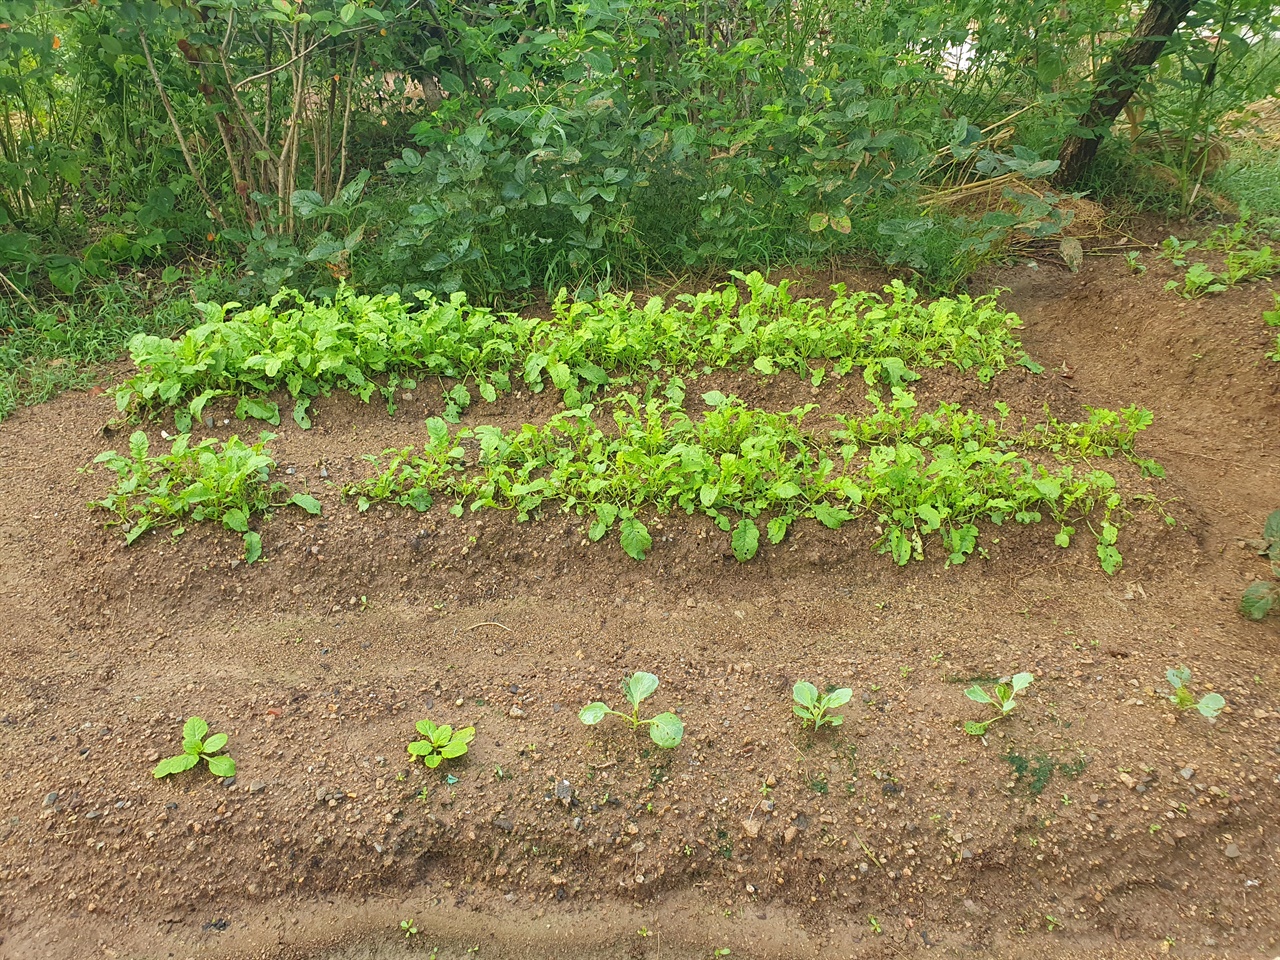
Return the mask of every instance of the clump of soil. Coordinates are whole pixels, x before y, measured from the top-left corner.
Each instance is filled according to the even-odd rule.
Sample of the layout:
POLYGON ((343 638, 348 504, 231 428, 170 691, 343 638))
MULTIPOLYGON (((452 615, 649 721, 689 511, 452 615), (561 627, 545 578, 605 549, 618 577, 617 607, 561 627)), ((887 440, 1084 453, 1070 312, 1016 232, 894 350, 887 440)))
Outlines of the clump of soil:
MULTIPOLYGON (((1268 289, 1253 285, 1191 303, 1165 291, 1159 268, 1133 278, 1115 261, 1088 259, 1080 274, 1015 267, 992 278, 1025 321, 1024 344, 1046 373, 1006 373, 986 388, 958 375, 927 374, 920 402, 1004 403, 1078 419, 1085 406, 1142 405, 1156 413, 1139 451, 1165 465, 1166 480, 1124 479, 1146 496, 1123 527, 1124 569, 1106 577, 1085 539, 1063 552, 1037 527, 984 529, 988 555, 948 568, 940 555, 902 569, 874 552, 874 529, 802 527, 746 565, 734 561, 727 536, 702 518, 671 517, 652 525, 653 553, 637 564, 615 542, 587 543, 579 518, 553 514, 523 525, 500 513, 420 515, 377 505, 362 516, 334 487, 369 472, 361 454, 418 442, 437 395, 424 389, 395 415, 337 397, 315 404, 312 431, 283 426, 271 447, 294 488, 306 486, 325 503, 319 519, 283 511, 263 527, 265 561, 246 567, 237 535, 196 525, 178 540, 154 534, 127 548, 85 508, 108 478, 76 471, 124 436, 103 437, 110 400, 78 393, 20 413, 1 427, 0 564, 0 796, 8 812, 0 839, 0 957, 285 957, 478 956, 737 957, 940 955, 1274 956, 1278 949, 1277 854, 1280 710, 1277 619, 1251 624, 1235 613, 1240 591, 1266 568, 1241 544, 1279 503, 1280 365, 1266 360, 1268 289), (590 699, 620 703, 619 679, 640 668, 662 677, 652 708, 679 712, 687 735, 671 752, 613 722, 585 728, 575 714, 590 699), (158 783, 150 768, 177 748, 183 719, 195 713, 228 734, 239 772, 232 782, 193 772, 158 783), (790 688, 799 679, 854 689, 843 727, 803 732, 790 712, 790 688), (1025 669, 1037 675, 1015 712, 977 739, 959 728, 984 714, 963 689, 1025 669), (429 772, 404 752, 421 717, 478 728, 469 754, 429 772), (1229 706, 1216 722, 1173 710, 1163 673, 1186 664, 1196 693, 1219 691, 1229 706)), ((844 403, 837 384, 814 396, 800 381, 721 372, 704 382, 764 407, 844 403)), ((555 398, 512 395, 469 415, 507 426, 550 417, 555 398)))

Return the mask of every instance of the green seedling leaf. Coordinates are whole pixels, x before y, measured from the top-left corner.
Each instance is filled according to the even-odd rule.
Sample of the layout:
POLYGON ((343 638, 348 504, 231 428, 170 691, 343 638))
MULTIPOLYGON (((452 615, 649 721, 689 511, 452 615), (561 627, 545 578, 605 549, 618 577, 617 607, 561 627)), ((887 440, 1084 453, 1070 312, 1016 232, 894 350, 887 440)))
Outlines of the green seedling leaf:
POLYGON ((965 721, 963 728, 965 733, 971 735, 980 737, 985 735, 988 723, 981 723, 973 721, 965 721))
POLYGON ((796 682, 793 688, 793 698, 797 705, 811 709, 817 706, 818 700, 818 690, 813 684, 806 681, 796 682))
POLYGON ((679 745, 683 737, 684 729, 682 721, 674 713, 666 712, 656 716, 649 721, 649 730, 651 738, 659 747, 666 749, 672 749, 679 745))
POLYGON ((582 723, 586 725, 594 725, 600 722, 609 712, 609 708, 602 702, 597 701, 584 706, 580 711, 578 716, 582 723))
POLYGON ((657 676, 646 672, 636 672, 623 681, 623 692, 627 699, 633 706, 638 707, 641 702, 653 694, 659 686, 659 680, 657 676))
POLYGON ((1191 678, 1191 671, 1184 667, 1166 669, 1166 678, 1170 685, 1176 689, 1185 687, 1191 678))
POLYGON ((620 542, 625 552, 635 560, 644 560, 652 544, 652 538, 644 524, 638 519, 631 517, 623 520, 620 526, 620 542))
POLYGON ((311 401, 311 398, 303 398, 298 400, 295 404, 293 412, 293 418, 296 424, 303 430, 309 430, 312 425, 308 412, 311 401))
POLYGON ((826 695, 823 699, 823 706, 827 709, 832 709, 847 704, 852 697, 852 689, 848 688, 840 688, 826 695))
POLYGON ((210 772, 216 776, 224 778, 234 776, 236 772, 236 768, 235 761, 229 756, 222 755, 213 757, 206 757, 210 772))
POLYGON ((153 777, 159 779, 189 770, 199 762, 199 756, 188 753, 167 758, 159 762, 153 771, 153 777))
POLYGON ((311 495, 298 493, 293 495, 290 499, 288 503, 298 506, 309 514, 314 515, 320 515, 322 508, 320 501, 311 495))
POLYGON ((965 691, 965 696, 973 701, 986 704, 996 705, 996 701, 992 699, 982 687, 978 685, 974 685, 965 691))
POLYGON ((1216 693, 1211 693, 1204 696, 1196 706, 1197 711, 1207 718, 1212 719, 1216 718, 1226 705, 1225 699, 1220 695, 1216 693))
POLYGON ((244 559, 247 564, 252 564, 258 560, 261 556, 263 551, 262 543, 260 535, 254 531, 249 531, 244 534, 244 559))
POLYGON ((1034 675, 1029 672, 1022 672, 1014 675, 1011 679, 1012 691, 1015 694, 1023 692, 1035 679, 1034 675))
POLYGON ((736 559, 740 562, 745 562, 753 558, 757 554, 760 537, 760 530, 752 520, 744 518, 736 526, 731 537, 731 545, 736 559))
POLYGON ((1266 617, 1280 592, 1280 588, 1275 585, 1262 582, 1254 582, 1246 588, 1240 601, 1239 608, 1241 613, 1251 620, 1260 621, 1266 617))
POLYGON ((415 722, 415 729, 424 739, 409 742, 406 748, 411 757, 421 757, 426 766, 433 769, 439 766, 444 760, 457 758, 467 753, 469 743, 474 739, 475 728, 471 726, 454 730, 452 726, 447 724, 437 725, 427 718, 415 722))
POLYGON ((228 740, 228 735, 224 733, 219 733, 208 737, 203 744, 202 753, 209 754, 216 754, 224 748, 228 740))
POLYGON ((209 729, 208 724, 201 718, 197 716, 193 716, 185 722, 182 733, 184 742, 202 742, 207 734, 209 729))
POLYGON ((277 404, 250 397, 242 397, 235 408, 235 416, 239 419, 253 418, 265 421, 273 425, 279 425, 280 421, 279 408, 277 404))

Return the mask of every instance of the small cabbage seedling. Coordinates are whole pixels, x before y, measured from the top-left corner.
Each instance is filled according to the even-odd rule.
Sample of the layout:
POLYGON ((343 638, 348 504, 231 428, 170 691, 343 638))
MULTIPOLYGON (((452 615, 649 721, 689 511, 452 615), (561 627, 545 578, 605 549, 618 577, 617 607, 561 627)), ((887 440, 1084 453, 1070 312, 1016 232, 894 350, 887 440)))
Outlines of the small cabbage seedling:
POLYGON ((190 717, 183 726, 183 753, 159 761, 152 774, 157 779, 189 770, 197 765, 201 759, 205 760, 211 773, 219 777, 230 777, 235 775, 236 767, 234 760, 228 755, 217 755, 227 745, 228 737, 225 733, 208 735, 209 725, 200 717, 190 717))
MULTIPOLYGON (((1269 560, 1275 581, 1258 580, 1250 584, 1243 593, 1239 606, 1240 612, 1250 619, 1257 621, 1262 620, 1280 599, 1280 510, 1274 510, 1265 520, 1262 539, 1247 541, 1248 545, 1256 549, 1259 555, 1269 560)), ((1280 295, 1277 296, 1276 322, 1280 324, 1280 295)), ((1278 340, 1276 359, 1280 359, 1280 340, 1278 340)))
POLYGON ((610 714, 622 718, 634 729, 647 724, 651 738, 659 747, 670 749, 680 745, 684 732, 683 723, 674 713, 666 712, 648 719, 639 719, 639 704, 655 692, 660 680, 652 673, 638 672, 623 679, 621 686, 622 692, 634 709, 630 715, 612 710, 605 703, 598 701, 585 705, 579 713, 579 718, 585 725, 595 725, 610 714))
POLYGON ((991 694, 976 684, 965 691, 965 696, 976 702, 992 705, 1000 711, 997 715, 981 722, 965 721, 964 730, 969 735, 984 736, 989 725, 997 720, 1010 714, 1016 707, 1015 696, 1025 690, 1035 679, 1034 675, 1028 672, 1022 672, 998 683, 991 694))
POLYGON ((840 688, 820 696, 816 687, 808 682, 802 681, 795 684, 793 688, 793 712, 802 719, 802 728, 812 725, 816 731, 824 724, 835 726, 842 725, 844 718, 840 715, 826 716, 826 711, 847 704, 852 696, 852 690, 848 688, 840 688))
POLYGON ((424 739, 410 743, 406 749, 412 756, 421 757, 428 768, 438 767, 444 760, 457 758, 467 753, 469 743, 474 739, 475 727, 467 727, 455 731, 449 724, 438 726, 428 719, 416 722, 416 729, 424 739))
POLYGON ((1166 670, 1166 677, 1175 692, 1167 698, 1181 710, 1194 708, 1203 716, 1209 719, 1215 719, 1226 705, 1225 699, 1217 693, 1208 693, 1197 701, 1187 686, 1192 675, 1190 670, 1185 667, 1166 670))

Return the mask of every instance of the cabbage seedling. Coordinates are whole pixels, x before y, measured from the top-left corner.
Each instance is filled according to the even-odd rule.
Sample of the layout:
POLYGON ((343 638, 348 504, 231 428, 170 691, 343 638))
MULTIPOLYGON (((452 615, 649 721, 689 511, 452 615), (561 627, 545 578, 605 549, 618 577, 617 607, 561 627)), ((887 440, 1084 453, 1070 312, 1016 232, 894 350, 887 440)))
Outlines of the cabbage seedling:
POLYGON ((680 745, 684 732, 683 723, 674 713, 666 712, 648 719, 639 719, 639 704, 655 692, 660 680, 652 673, 638 672, 624 678, 621 685, 622 692, 634 709, 630 715, 613 710, 601 701, 589 703, 579 713, 579 718, 585 725, 595 725, 610 714, 622 718, 634 729, 647 724, 651 738, 659 747, 670 749, 680 745))
POLYGON ((984 736, 989 725, 997 720, 1010 714, 1016 707, 1015 696, 1025 690, 1035 679, 1034 675, 1028 672, 1022 672, 996 684, 993 691, 989 693, 980 686, 976 684, 965 691, 965 696, 976 702, 992 705, 1000 711, 997 715, 981 722, 965 721, 964 730, 969 735, 984 736))
POLYGON ((216 755, 227 745, 228 735, 224 733, 208 735, 209 725, 200 717, 190 717, 183 726, 183 753, 161 760, 154 769, 153 776, 157 779, 189 770, 197 765, 201 759, 205 760, 211 773, 219 777, 230 777, 235 775, 236 767, 234 760, 228 755, 216 755))
POLYGON ((820 696, 816 687, 808 682, 802 681, 795 684, 793 688, 793 712, 802 719, 802 728, 812 725, 816 731, 824 724, 835 726, 842 725, 844 718, 840 715, 826 716, 826 711, 846 704, 851 698, 853 691, 849 688, 840 688, 820 696))
POLYGON ((436 725, 427 718, 416 723, 416 730, 424 739, 410 743, 406 749, 412 756, 420 757, 428 768, 438 767, 444 760, 457 758, 467 753, 469 744, 474 738, 475 730, 473 726, 455 730, 449 725, 436 725))
POLYGON ((1181 710, 1194 708, 1207 719, 1215 719, 1226 705, 1225 699, 1217 693, 1209 693, 1197 701, 1187 686, 1191 678, 1191 671, 1185 667, 1166 670, 1166 677, 1175 692, 1166 698, 1181 710))

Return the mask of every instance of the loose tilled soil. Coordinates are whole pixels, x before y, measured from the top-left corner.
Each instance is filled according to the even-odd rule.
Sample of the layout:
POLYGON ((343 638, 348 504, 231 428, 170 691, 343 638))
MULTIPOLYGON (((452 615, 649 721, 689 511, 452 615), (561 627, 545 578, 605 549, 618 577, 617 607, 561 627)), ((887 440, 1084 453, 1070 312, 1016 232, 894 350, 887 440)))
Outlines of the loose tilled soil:
MULTIPOLYGON (((152 534, 128 549, 84 507, 110 479, 77 471, 129 431, 103 432, 115 409, 108 396, 67 395, 0 425, 0 956, 7 958, 431 957, 708 958, 723 947, 736 958, 1280 956, 1280 618, 1250 624, 1235 612, 1241 589, 1266 566, 1241 544, 1280 503, 1280 365, 1267 360, 1269 288, 1259 283, 1190 303, 1163 289, 1167 268, 1131 277, 1118 259, 1090 258, 1077 276, 1053 266, 1008 268, 992 278, 1025 321, 1024 344, 1046 373, 1007 372, 987 388, 960 374, 928 373, 918 388, 924 405, 943 399, 1079 417, 1082 405, 1150 407, 1156 416, 1138 449, 1166 466, 1167 479, 1144 481, 1129 464, 1110 463, 1129 493, 1150 492, 1178 525, 1139 503, 1122 529, 1123 570, 1104 576, 1086 536, 1062 552, 1048 526, 983 530, 988 554, 948 570, 938 554, 902 570, 873 551, 874 531, 856 523, 834 533, 808 521, 746 565, 732 559, 727 536, 699 517, 651 523, 656 546, 643 564, 625 557, 614 538, 588 545, 579 520, 554 513, 526 525, 494 510, 454 517, 375 507, 362 517, 335 487, 370 470, 360 455, 417 441, 440 393, 426 384, 396 412, 338 397, 316 403, 309 433, 287 422, 272 445, 286 481, 324 501, 320 519, 284 509, 262 527, 266 563, 244 566, 238 536, 197 524, 179 540, 152 534), (669 753, 611 723, 585 729, 575 712, 637 668, 661 675, 655 710, 680 708, 686 741, 669 753), (196 713, 227 734, 240 774, 230 783, 196 772, 158 783, 150 768, 177 747, 182 719, 196 713), (962 695, 969 680, 1030 669, 1038 681, 984 742, 959 730, 983 712, 962 695), (410 765, 404 747, 422 716, 478 728, 469 757, 435 772, 410 765), (790 711, 790 686, 803 678, 854 688, 843 728, 802 734, 790 711), (1166 668, 1188 665, 1196 692, 1220 691, 1230 706, 1216 723, 1174 711, 1162 694, 1166 668)), ((827 410, 856 409, 864 389, 856 376, 816 391, 794 379, 722 372, 698 382, 776 409, 816 400, 827 410)), ((470 422, 543 422, 558 406, 550 393, 512 396, 469 411, 470 422)))

